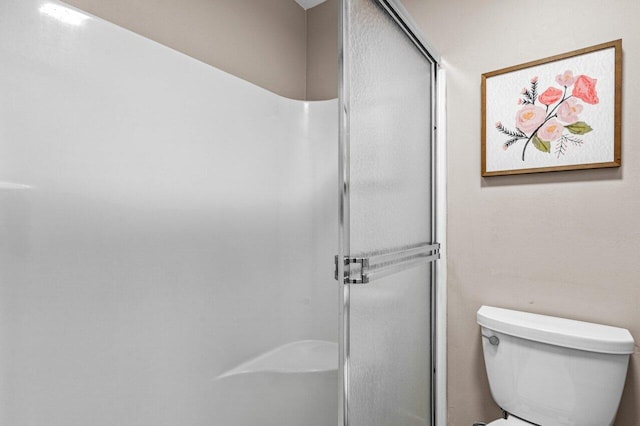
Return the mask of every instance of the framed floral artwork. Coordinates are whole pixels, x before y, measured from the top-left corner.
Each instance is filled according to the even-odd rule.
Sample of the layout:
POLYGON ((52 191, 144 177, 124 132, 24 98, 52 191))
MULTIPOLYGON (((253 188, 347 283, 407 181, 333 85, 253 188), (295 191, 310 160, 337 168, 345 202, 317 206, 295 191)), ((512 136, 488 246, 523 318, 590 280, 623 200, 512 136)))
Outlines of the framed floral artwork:
POLYGON ((488 176, 612 167, 619 167, 621 163, 621 128, 622 40, 614 41, 487 73, 482 75, 482 176, 488 176))

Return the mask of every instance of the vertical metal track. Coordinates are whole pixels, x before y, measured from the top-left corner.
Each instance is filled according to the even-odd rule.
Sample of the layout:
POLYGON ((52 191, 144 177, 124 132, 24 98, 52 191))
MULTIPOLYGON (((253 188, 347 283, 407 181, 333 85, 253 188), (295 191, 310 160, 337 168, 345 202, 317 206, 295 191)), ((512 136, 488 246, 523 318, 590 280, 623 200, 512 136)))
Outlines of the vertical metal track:
MULTIPOLYGON (((431 138, 431 229, 432 241, 440 241, 437 232, 437 189, 438 185, 437 178, 437 125, 438 121, 437 108, 438 101, 437 80, 437 63, 432 62, 431 71, 431 138)), ((436 325, 437 317, 437 276, 438 262, 431 262, 431 346, 430 350, 431 356, 431 425, 436 426, 437 397, 437 376, 439 373, 436 368, 437 364, 437 329, 436 325)))
MULTIPOLYGON (((347 43, 349 43, 349 26, 348 12, 349 4, 348 0, 341 0, 339 11, 339 102, 339 238, 338 259, 342 259, 350 253, 350 243, 349 168, 350 159, 349 140, 349 113, 348 109, 350 97, 348 84, 349 62, 347 43)), ((345 264, 340 261, 338 265, 340 312, 340 336, 341 348, 339 356, 340 368, 339 380, 341 381, 339 403, 340 426, 349 426, 350 355, 350 286, 342 284, 345 273, 345 264)))

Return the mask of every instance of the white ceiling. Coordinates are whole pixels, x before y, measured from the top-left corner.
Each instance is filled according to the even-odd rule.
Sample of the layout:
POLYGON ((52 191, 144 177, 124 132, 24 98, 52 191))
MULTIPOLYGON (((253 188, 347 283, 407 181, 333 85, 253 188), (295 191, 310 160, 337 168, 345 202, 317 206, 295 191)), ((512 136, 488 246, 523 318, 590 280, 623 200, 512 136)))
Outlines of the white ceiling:
POLYGON ((327 0, 296 0, 297 3, 306 10, 311 8, 327 0))

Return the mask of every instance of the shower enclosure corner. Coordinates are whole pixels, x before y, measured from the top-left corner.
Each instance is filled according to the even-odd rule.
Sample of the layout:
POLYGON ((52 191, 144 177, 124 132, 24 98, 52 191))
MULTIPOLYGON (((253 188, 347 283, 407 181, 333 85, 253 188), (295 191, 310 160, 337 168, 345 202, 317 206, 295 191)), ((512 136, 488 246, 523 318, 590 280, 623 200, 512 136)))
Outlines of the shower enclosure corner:
POLYGON ((56 0, 0 0, 0 263, 0 424, 16 426, 214 426, 387 426, 432 424, 433 282, 438 249, 434 232, 434 132, 435 62, 395 1, 340 0, 340 99, 309 102, 284 98, 134 33, 56 0))

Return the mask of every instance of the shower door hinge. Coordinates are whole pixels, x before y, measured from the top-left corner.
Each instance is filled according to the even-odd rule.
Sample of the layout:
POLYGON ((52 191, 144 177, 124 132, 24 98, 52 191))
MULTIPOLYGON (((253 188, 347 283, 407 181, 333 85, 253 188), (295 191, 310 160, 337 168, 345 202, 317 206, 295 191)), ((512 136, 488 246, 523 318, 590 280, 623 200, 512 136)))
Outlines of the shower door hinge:
MULTIPOLYGON (((432 262, 440 258, 440 243, 422 243, 396 249, 374 252, 363 255, 355 256, 346 256, 342 259, 344 270, 343 284, 366 284, 375 279, 381 278, 427 262, 432 262)), ((339 280, 339 256, 335 256, 335 270, 334 275, 336 280, 339 280)))

